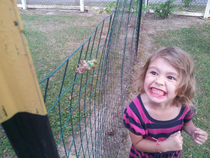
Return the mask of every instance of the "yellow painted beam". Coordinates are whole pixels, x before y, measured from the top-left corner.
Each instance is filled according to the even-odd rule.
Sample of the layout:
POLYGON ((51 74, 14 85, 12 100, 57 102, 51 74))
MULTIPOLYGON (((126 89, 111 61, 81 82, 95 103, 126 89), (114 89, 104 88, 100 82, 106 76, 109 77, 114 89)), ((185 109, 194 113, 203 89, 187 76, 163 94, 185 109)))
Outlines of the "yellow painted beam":
POLYGON ((1 123, 9 119, 17 113, 20 112, 26 112, 34 114, 42 115, 46 115, 46 109, 43 100, 32 59, 30 53, 25 35, 24 34, 23 27, 20 16, 19 11, 17 7, 16 0, 0 0, 0 123, 1 123))

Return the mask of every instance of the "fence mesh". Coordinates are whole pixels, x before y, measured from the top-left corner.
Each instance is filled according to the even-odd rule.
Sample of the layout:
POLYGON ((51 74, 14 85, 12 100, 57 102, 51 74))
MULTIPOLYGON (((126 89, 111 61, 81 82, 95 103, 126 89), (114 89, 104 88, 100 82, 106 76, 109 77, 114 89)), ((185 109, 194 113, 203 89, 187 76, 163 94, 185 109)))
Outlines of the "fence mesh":
POLYGON ((88 39, 75 51, 52 73, 40 82, 40 86, 42 91, 45 103, 48 110, 48 114, 60 156, 70 157, 74 156, 79 157, 117 157, 121 141, 122 115, 124 107, 124 101, 126 98, 127 87, 131 78, 131 74, 137 51, 141 12, 141 7, 142 1, 126 0, 118 0, 116 8, 111 15, 104 19, 93 31, 88 39), (88 62, 95 60, 98 65, 93 69, 80 74, 76 73, 75 65, 80 64, 84 60, 88 62))
POLYGON ((22 4, 21 0, 17 0, 17 4, 22 4))
MULTIPOLYGON (((206 5, 208 0, 171 0, 169 1, 173 1, 174 6, 175 6, 173 10, 176 12, 180 12, 182 15, 184 12, 191 13, 198 13, 200 17, 202 15, 199 13, 204 13, 206 8, 206 5)), ((26 4, 33 8, 36 8, 36 5, 42 5, 42 7, 47 8, 51 5, 55 7, 52 8, 61 8, 67 6, 72 6, 70 7, 78 6, 76 7, 80 6, 80 0, 26 0, 26 4)), ((95 9, 98 7, 106 7, 110 5, 110 3, 112 3, 116 1, 114 0, 84 0, 84 6, 87 7, 94 7, 90 9, 95 9)), ((147 5, 147 9, 151 9, 154 10, 155 8, 156 7, 162 3, 164 3, 168 0, 144 0, 143 3, 146 7, 147 5)), ((18 4, 22 4, 21 0, 17 0, 17 2, 18 4)))
MULTIPOLYGON (((174 0, 173 2, 175 6, 175 11, 180 11, 193 12, 204 13, 207 2, 207 0, 174 0)), ((148 0, 147 3, 150 8, 154 9, 154 7, 162 3, 164 3, 168 0, 148 0)))
MULTIPOLYGON (((27 5, 52 5, 69 6, 80 6, 80 0, 26 0, 27 5)), ((84 0, 84 5, 87 6, 92 6, 103 7, 108 6, 106 5, 110 2, 112 2, 115 0, 84 0)), ((20 4, 22 3, 21 0, 17 0, 17 3, 20 4)))
MULTIPOLYGON (((206 5, 208 0, 175 0, 173 1, 175 5, 176 6, 175 11, 184 11, 189 12, 204 13, 206 5)), ((69 6, 80 6, 80 0, 26 0, 27 4, 32 5, 52 5, 69 6)), ((84 5, 87 6, 91 6, 96 7, 94 6, 101 7, 106 7, 110 2, 114 2, 114 0, 84 0, 84 5)), ((145 0, 147 5, 152 9, 156 6, 167 1, 168 0, 145 0)), ((22 0, 18 0, 17 1, 20 5, 21 1, 22 0)), ((144 1, 143 3, 145 3, 144 1)))

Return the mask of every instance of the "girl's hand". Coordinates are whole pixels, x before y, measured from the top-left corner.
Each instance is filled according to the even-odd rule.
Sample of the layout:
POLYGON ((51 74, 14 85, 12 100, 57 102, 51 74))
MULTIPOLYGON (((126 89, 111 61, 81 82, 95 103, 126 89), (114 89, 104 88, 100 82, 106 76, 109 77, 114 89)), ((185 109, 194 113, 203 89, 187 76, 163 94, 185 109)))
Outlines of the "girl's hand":
POLYGON ((208 134, 204 131, 199 128, 195 128, 195 129, 192 134, 192 137, 196 144, 201 145, 207 140, 208 136, 208 134))
POLYGON ((164 147, 166 151, 163 152, 171 151, 175 151, 182 150, 183 141, 183 137, 181 136, 181 132, 179 131, 169 136, 164 142, 164 147))

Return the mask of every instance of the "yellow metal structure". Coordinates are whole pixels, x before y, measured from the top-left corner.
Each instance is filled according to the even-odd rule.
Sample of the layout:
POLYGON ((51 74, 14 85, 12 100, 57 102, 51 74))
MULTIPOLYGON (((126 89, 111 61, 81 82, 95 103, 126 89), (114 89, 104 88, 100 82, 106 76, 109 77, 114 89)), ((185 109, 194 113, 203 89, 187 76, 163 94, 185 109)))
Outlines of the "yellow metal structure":
POLYGON ((20 16, 19 11, 17 7, 16 0, 0 0, 0 123, 1 123, 9 119, 17 113, 22 112, 26 112, 34 114, 42 115, 46 115, 46 110, 38 82, 32 59, 29 50, 26 38, 24 34, 23 27, 20 16))

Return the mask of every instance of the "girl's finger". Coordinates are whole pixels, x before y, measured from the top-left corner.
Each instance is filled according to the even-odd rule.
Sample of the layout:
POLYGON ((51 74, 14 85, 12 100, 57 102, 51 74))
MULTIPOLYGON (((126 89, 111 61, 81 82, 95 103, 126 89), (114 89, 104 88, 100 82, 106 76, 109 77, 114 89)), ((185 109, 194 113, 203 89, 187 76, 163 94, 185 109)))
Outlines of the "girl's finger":
POLYGON ((195 132, 194 130, 195 134, 207 136, 207 133, 205 131, 201 130, 195 130, 195 132))
POLYGON ((207 140, 208 135, 204 133, 205 134, 196 134, 195 137, 197 139, 201 139, 205 141, 207 140))
POLYGON ((199 128, 195 128, 195 131, 201 131, 201 129, 199 128))
POLYGON ((199 141, 195 139, 196 140, 194 140, 196 144, 201 145, 202 145, 202 142, 199 141))
POLYGON ((199 134, 197 134, 196 132, 196 137, 200 137, 201 138, 209 136, 205 133, 199 134))
POLYGON ((196 137, 198 138, 194 139, 203 144, 205 141, 205 139, 203 138, 196 137))

